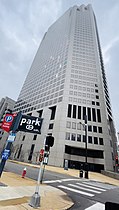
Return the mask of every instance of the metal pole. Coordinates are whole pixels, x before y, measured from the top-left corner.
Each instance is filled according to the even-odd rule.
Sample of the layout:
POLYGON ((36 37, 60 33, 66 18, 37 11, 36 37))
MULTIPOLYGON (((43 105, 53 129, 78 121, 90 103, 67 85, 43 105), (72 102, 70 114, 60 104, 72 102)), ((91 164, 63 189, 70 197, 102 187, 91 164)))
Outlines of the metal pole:
POLYGON ((87 125, 85 123, 85 162, 87 165, 87 125))
POLYGON ((87 135, 87 114, 85 117, 85 178, 89 179, 88 178, 88 169, 87 156, 87 140, 88 142, 87 135))
MULTIPOLYGON (((43 160, 40 165, 40 169, 39 170, 37 182, 35 192, 32 196, 29 204, 31 206, 34 208, 40 207, 40 184, 42 172, 43 160)), ((46 139, 45 137, 43 145, 43 150, 45 147, 45 143, 46 139)))
POLYGON ((10 131, 8 138, 7 139, 7 143, 5 149, 3 150, 1 163, 0 164, 0 177, 1 177, 5 164, 10 155, 12 143, 15 139, 16 134, 11 132, 10 131), (12 140, 10 140, 11 135, 13 135, 13 136, 12 140), (5 152, 7 152, 9 153, 5 155, 5 152))

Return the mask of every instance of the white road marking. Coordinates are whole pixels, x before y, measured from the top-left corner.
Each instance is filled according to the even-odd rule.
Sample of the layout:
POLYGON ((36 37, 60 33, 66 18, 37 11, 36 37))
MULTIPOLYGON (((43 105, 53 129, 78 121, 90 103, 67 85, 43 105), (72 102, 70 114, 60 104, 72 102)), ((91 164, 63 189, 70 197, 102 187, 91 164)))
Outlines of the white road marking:
POLYGON ((100 194, 101 192, 95 190, 82 187, 72 184, 67 184, 70 186, 83 190, 95 193, 100 194))
POLYGON ((63 181, 59 180, 49 180, 48 181, 44 181, 42 182, 47 184, 48 183, 54 183, 58 182, 61 183, 63 181))
POLYGON ((63 179, 59 180, 51 180, 43 181, 43 183, 54 183, 59 182, 59 183, 67 181, 78 181, 78 179, 63 179))
POLYGON ((105 205, 101 203, 97 202, 97 203, 85 209, 86 210, 105 210, 105 205))
POLYGON ((77 184, 81 186, 83 186, 87 187, 101 191, 106 191, 106 190, 99 187, 100 188, 89 185, 88 187, 88 184, 76 183, 77 184))
POLYGON ((96 186, 97 188, 98 186, 104 189, 108 190, 107 189, 111 189, 112 187, 108 187, 108 186, 102 186, 101 184, 104 184, 104 183, 96 183, 96 182, 95 183, 94 182, 92 182, 91 183, 89 182, 87 183, 87 182, 83 182, 84 184, 87 184, 92 186, 96 186), (101 185, 101 186, 100 186, 101 185))
POLYGON ((92 197, 95 195, 90 193, 89 193, 78 190, 71 188, 61 185, 60 185, 57 187, 64 189, 74 192, 85 195, 92 197))

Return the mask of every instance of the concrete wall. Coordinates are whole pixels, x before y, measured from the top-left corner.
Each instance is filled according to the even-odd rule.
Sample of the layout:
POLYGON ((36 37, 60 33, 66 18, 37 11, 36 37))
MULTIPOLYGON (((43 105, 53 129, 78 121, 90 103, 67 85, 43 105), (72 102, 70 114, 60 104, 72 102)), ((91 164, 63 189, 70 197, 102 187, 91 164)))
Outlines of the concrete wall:
POLYGON ((119 174, 114 172, 101 170, 101 174, 108 176, 112 178, 117 179, 119 180, 119 174))

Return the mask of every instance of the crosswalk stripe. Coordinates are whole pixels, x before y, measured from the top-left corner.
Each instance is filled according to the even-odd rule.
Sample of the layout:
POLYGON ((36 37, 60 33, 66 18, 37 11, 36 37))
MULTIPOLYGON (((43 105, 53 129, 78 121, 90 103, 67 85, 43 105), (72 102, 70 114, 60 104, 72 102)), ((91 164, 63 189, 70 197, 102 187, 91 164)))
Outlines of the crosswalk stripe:
POLYGON ((47 184, 48 183, 54 183, 58 182, 61 183, 63 181, 59 180, 46 180, 48 181, 44 181, 42 182, 47 184))
POLYGON ((78 179, 74 179, 76 178, 72 179, 67 179, 55 180, 50 180, 44 181, 42 182, 47 184, 48 183, 54 183, 59 182, 59 183, 67 181, 78 181, 78 179))
POLYGON ((85 195, 92 197, 95 195, 90 193, 89 193, 78 190, 71 188, 61 185, 60 185, 57 187, 64 189, 74 192, 85 195))
POLYGON ((100 188, 89 185, 88 184, 76 183, 77 184, 81 186, 83 186, 87 187, 101 191, 107 191, 104 189, 100 188))
POLYGON ((70 186, 80 189, 84 190, 95 193, 100 194, 101 192, 94 190, 82 187, 72 184, 67 184, 70 186))
POLYGON ((97 203, 85 209, 86 210, 105 210, 105 205, 101 203, 97 202, 97 203))
MULTIPOLYGON (((87 185, 96 186, 97 188, 98 184, 96 183, 91 183, 93 182, 89 183, 90 182, 86 183, 88 182, 82 182, 87 185)), ((109 188, 105 186, 101 186, 101 190, 102 188, 108 190, 106 189, 110 189, 109 188)), ((99 187, 100 187, 100 186, 99 185, 99 187)))

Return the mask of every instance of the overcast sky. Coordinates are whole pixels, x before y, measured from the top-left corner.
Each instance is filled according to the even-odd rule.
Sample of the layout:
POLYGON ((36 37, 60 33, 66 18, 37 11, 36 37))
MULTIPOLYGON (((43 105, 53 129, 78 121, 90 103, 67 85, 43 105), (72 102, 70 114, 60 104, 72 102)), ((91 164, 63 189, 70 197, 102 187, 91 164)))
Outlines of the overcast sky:
POLYGON ((0 98, 7 96, 15 100, 17 100, 19 94, 26 76, 29 70, 41 40, 44 34, 48 29, 48 27, 62 15, 71 6, 84 4, 86 5, 91 3, 97 19, 98 28, 103 54, 105 68, 111 101, 113 113, 115 124, 117 131, 119 131, 119 70, 119 0, 64 0, 0 0, 0 98))

